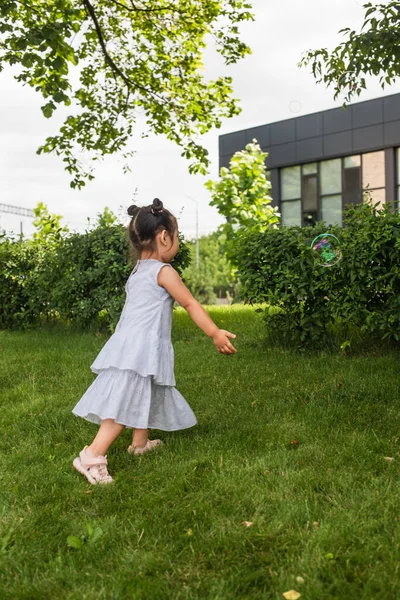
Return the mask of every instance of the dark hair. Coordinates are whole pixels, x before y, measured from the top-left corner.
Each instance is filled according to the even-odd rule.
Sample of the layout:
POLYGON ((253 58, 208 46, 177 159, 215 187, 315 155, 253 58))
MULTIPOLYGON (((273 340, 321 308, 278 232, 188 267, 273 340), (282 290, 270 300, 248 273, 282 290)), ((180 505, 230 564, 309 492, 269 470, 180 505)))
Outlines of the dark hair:
POLYGON ((161 200, 154 198, 152 205, 141 207, 132 204, 128 209, 128 214, 132 217, 128 228, 130 240, 136 255, 140 256, 143 250, 155 251, 154 241, 157 233, 165 229, 169 234, 172 240, 177 226, 177 220, 171 212, 164 208, 161 200))

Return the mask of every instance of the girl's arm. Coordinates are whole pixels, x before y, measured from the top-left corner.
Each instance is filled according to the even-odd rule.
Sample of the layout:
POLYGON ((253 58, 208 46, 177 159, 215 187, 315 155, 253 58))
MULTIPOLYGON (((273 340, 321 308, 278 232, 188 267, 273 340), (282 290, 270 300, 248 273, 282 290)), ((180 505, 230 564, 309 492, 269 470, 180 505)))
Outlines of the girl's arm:
POLYGON ((169 293, 187 312, 196 325, 206 333, 210 337, 211 337, 219 352, 225 354, 230 354, 238 352, 231 343, 228 338, 236 338, 236 335, 225 330, 219 329, 198 301, 194 297, 182 281, 178 273, 172 268, 161 268, 158 277, 158 284, 166 289, 169 293))

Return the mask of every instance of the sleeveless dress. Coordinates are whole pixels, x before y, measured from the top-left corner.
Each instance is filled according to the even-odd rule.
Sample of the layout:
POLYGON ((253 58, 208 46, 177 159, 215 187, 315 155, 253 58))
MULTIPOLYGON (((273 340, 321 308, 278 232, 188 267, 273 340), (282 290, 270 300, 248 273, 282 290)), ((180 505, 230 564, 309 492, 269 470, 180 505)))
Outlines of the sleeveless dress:
POLYGON ((192 427, 197 423, 195 415, 184 398, 175 387, 174 364, 174 352, 171 340, 172 315, 174 299, 157 281, 158 274, 163 267, 172 268, 170 264, 153 259, 139 259, 126 284, 126 301, 114 333, 103 347, 90 368, 98 376, 73 409, 74 414, 99 425, 103 419, 112 419, 128 428, 158 429, 166 431, 172 431, 192 427))

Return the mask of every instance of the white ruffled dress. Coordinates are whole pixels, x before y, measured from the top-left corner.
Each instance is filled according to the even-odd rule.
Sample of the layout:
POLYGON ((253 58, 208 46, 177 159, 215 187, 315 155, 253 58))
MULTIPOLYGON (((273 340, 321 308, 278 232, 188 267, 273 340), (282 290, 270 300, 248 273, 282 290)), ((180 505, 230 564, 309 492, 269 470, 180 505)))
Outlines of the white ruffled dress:
POLYGON ((74 414, 99 425, 103 419, 112 419, 128 428, 146 428, 172 431, 192 427, 197 423, 195 415, 184 398, 175 387, 174 364, 174 352, 171 340, 172 312, 174 300, 166 290, 158 285, 157 278, 160 268, 172 266, 155 259, 139 259, 126 284, 126 301, 114 333, 101 350, 90 369, 98 376, 73 409, 74 414))

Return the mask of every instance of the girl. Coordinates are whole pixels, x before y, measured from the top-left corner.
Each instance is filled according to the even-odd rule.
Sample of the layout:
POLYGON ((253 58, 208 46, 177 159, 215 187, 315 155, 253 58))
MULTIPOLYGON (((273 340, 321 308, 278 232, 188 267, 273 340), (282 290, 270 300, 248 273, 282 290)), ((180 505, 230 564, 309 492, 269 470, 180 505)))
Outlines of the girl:
POLYGON ((196 424, 196 417, 186 401, 175 387, 174 366, 174 355, 171 339, 172 312, 174 300, 185 308, 196 325, 211 337, 219 352, 223 354, 234 354, 236 350, 228 339, 237 337, 225 330, 219 329, 183 283, 180 277, 170 264, 177 253, 179 245, 177 219, 163 205, 159 199, 155 199, 152 205, 140 208, 134 205, 128 208, 128 214, 132 217, 129 226, 129 237, 134 248, 140 257, 126 283, 126 302, 114 333, 102 349, 90 368, 98 376, 74 408, 72 413, 101 426, 90 447, 86 445, 72 465, 93 484, 106 484, 113 481, 107 470, 106 452, 125 427, 134 429, 132 444, 128 448, 128 452, 137 455, 147 452, 160 445, 161 440, 148 440, 148 428, 170 431, 188 428, 196 424))

